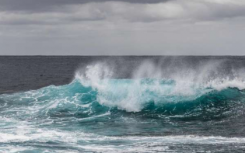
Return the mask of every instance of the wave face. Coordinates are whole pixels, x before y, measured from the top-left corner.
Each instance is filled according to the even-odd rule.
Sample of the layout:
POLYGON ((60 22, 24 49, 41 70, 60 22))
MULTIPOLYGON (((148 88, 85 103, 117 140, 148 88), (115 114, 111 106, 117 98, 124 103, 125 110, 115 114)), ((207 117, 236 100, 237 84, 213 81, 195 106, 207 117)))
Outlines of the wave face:
POLYGON ((219 61, 208 62, 197 68, 182 68, 177 70, 175 67, 171 67, 173 71, 165 68, 163 72, 160 66, 149 61, 145 61, 135 68, 130 77, 124 78, 118 77, 119 72, 117 71, 107 63, 103 62, 92 64, 80 69, 76 72, 74 80, 69 84, 61 86, 50 86, 35 90, 11 94, 6 94, 0 95, 0 150, 4 152, 85 152, 189 152, 188 148, 192 147, 194 151, 223 151, 219 149, 234 151, 243 149, 245 145, 244 124, 245 119, 244 115, 245 107, 245 81, 243 77, 242 69, 238 69, 227 72, 218 71, 223 63, 219 61))

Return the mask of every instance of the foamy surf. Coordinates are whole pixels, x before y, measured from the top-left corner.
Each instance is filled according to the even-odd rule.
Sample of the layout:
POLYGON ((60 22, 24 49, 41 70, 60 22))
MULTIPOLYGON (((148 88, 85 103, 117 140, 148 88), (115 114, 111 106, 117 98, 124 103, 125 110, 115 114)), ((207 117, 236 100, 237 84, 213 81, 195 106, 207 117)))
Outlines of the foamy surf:
POLYGON ((190 152, 190 147, 192 152, 224 151, 228 150, 232 151, 243 150, 245 146, 245 135, 240 134, 244 123, 243 119, 245 104, 245 83, 244 76, 241 69, 231 71, 225 75, 218 71, 220 66, 222 66, 222 62, 218 61, 204 64, 197 69, 178 69, 179 71, 162 70, 160 66, 155 64, 150 61, 145 61, 134 70, 130 77, 126 78, 121 78, 117 76, 115 68, 107 63, 94 63, 76 71, 73 81, 68 84, 60 86, 48 86, 37 90, 33 90, 11 94, 0 94, 0 152, 120 152, 124 153, 129 152, 190 152), (236 126, 240 126, 238 131, 236 126))

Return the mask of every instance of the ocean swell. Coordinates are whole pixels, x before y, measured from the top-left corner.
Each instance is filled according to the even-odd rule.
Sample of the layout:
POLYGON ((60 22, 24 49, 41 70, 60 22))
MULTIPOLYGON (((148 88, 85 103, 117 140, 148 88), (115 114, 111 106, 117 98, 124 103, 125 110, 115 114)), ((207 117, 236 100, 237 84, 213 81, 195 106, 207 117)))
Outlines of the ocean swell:
POLYGON ((116 78, 113 69, 105 63, 98 63, 92 64, 76 72, 74 80, 69 84, 61 86, 50 86, 35 90, 0 96, 2 114, 11 116, 21 114, 20 118, 30 117, 31 118, 39 117, 43 118, 48 117, 57 117, 74 116, 79 118, 88 119, 97 116, 106 115, 117 112, 133 113, 154 116, 164 115, 171 116, 196 116, 201 118, 209 116, 221 116, 245 101, 244 97, 245 81, 238 75, 232 75, 224 77, 214 76, 214 70, 209 68, 210 63, 202 67, 204 72, 200 71, 196 72, 187 70, 174 73, 167 75, 159 69, 154 64, 147 61, 139 66, 134 72, 130 78, 116 78))
POLYGON ((189 152, 188 147, 197 146, 196 151, 205 150, 213 150, 223 148, 227 150, 231 148, 239 149, 244 148, 245 141, 244 136, 244 132, 245 84, 244 76, 241 70, 228 71, 230 72, 223 76, 219 68, 220 62, 210 63, 194 70, 191 68, 180 69, 172 68, 173 71, 162 70, 159 66, 147 61, 134 69, 129 77, 118 77, 119 72, 110 65, 103 63, 98 63, 92 64, 77 70, 74 78, 69 84, 57 86, 52 85, 37 90, 33 90, 11 94, 0 94, 0 150, 7 152, 19 152, 23 151, 38 152, 51 152, 55 150, 59 152, 107 152, 169 152, 178 150, 180 152, 189 152))
POLYGON ((75 79, 70 84, 62 86, 49 86, 41 89, 8 95, 0 95, 1 109, 5 115, 16 115, 21 113, 21 117, 29 117, 34 118, 38 116, 43 117, 47 116, 56 117, 75 116, 81 118, 89 118, 95 116, 111 113, 120 112, 153 115, 157 116, 162 115, 167 115, 171 116, 175 115, 196 116, 202 116, 205 114, 221 114, 229 110, 239 103, 239 104, 244 102, 244 91, 234 86, 223 88, 226 83, 219 85, 224 89, 220 90, 210 86, 204 87, 196 86, 182 87, 185 89, 177 89, 181 87, 173 80, 149 79, 109 79, 101 80, 94 85, 88 79, 85 85, 79 79, 75 79))

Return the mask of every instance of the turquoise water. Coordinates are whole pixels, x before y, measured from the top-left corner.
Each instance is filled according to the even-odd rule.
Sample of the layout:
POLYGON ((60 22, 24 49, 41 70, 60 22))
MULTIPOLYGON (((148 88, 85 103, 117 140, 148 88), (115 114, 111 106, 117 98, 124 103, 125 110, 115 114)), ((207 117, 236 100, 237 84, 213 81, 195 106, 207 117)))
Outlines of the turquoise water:
POLYGON ((35 152, 39 153, 48 152, 190 152, 190 147, 194 152, 199 151, 204 152, 209 151, 216 152, 228 150, 237 152, 242 151, 245 146, 245 135, 242 135, 243 123, 243 117, 245 98, 245 91, 233 81, 214 83, 201 84, 186 82, 181 82, 178 80, 149 78, 139 79, 87 79, 76 77, 70 84, 59 86, 50 86, 35 90, 11 94, 6 94, 0 95, 0 152, 35 152))

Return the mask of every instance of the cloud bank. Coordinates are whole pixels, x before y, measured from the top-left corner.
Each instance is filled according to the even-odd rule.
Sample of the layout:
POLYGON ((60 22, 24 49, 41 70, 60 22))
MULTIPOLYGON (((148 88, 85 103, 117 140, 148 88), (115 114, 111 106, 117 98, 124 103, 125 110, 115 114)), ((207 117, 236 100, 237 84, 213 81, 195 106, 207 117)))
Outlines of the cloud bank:
MULTIPOLYGON (((162 39, 168 39, 164 41, 173 44, 179 39, 179 36, 174 36, 176 32, 184 33, 186 36, 181 36, 183 40, 180 42, 185 42, 187 37, 194 37, 195 34, 186 34, 184 30, 196 33, 196 38, 204 35, 210 35, 204 39, 215 37, 220 39, 219 32, 215 35, 205 28, 208 25, 210 29, 216 29, 217 32, 223 29, 227 37, 230 32, 235 26, 238 30, 234 30, 232 35, 236 35, 237 32, 243 30, 242 25, 244 25, 245 11, 245 0, 140 0, 122 0, 118 1, 102 0, 42 0, 38 1, 30 0, 0 0, 0 40, 14 39, 18 43, 24 43, 16 39, 24 38, 30 36, 36 39, 42 39, 49 36, 53 38, 60 39, 74 36, 78 39, 84 40, 88 36, 87 42, 91 38, 100 37, 105 34, 108 35, 107 39, 96 45, 100 46, 101 43, 102 48, 109 50, 114 49, 107 46, 114 46, 107 44, 119 37, 122 44, 117 47, 133 43, 126 40, 129 35, 133 42, 141 41, 142 37, 138 31, 141 31, 144 35, 145 39, 161 39, 160 34, 156 34, 152 31, 156 30, 162 33, 162 39), (168 42, 170 38, 172 41, 168 42), (109 37, 115 37, 114 39, 109 37)), ((132 47, 131 50, 136 50, 134 54, 141 54, 140 49, 132 47)), ((178 52, 182 55, 185 51, 185 47, 180 47, 178 52)), ((203 40, 212 45, 209 41, 203 40)), ((241 48, 240 44, 235 44, 241 48)), ((151 42, 154 47, 154 41, 151 42)), ((7 49, 7 46, 1 50, 7 49)), ((156 43, 160 40, 155 40, 156 43)), ((93 43, 92 41, 87 43, 93 43)), ((119 42, 113 42, 116 44, 119 42)), ((86 49, 90 47, 88 45, 86 49)), ((95 52, 98 51, 98 47, 95 52)), ((68 40, 66 43, 69 44, 68 40)), ((161 54, 162 52, 157 53, 161 54)))
POLYGON ((104 1, 100 2, 82 1, 73 0, 69 1, 61 0, 42 1, 24 0, 2 0, 0 4, 3 8, 0 14, 0 24, 50 24, 54 24, 71 23, 85 21, 96 21, 100 20, 113 21, 142 22, 151 22, 167 20, 185 20, 189 21, 218 20, 228 18, 245 17, 245 1, 243 0, 197 0, 182 0, 160 1, 156 1, 149 3, 146 1, 140 1, 140 3, 131 3, 136 1, 104 1), (47 11, 40 11, 40 9, 44 9, 49 8, 47 11), (35 10, 33 6, 40 6, 35 10), (32 10, 32 12, 28 11, 32 10))

